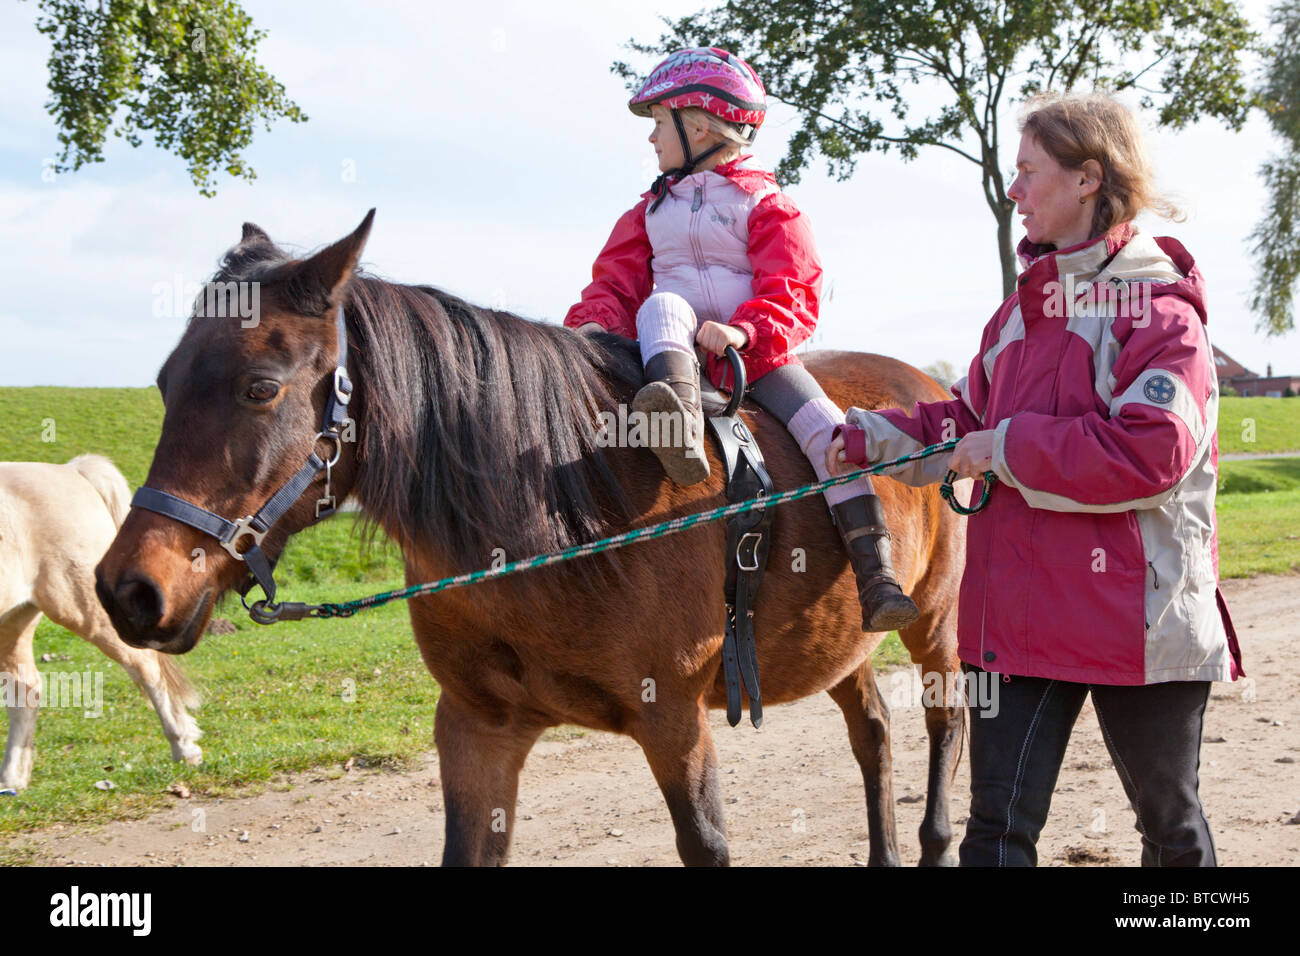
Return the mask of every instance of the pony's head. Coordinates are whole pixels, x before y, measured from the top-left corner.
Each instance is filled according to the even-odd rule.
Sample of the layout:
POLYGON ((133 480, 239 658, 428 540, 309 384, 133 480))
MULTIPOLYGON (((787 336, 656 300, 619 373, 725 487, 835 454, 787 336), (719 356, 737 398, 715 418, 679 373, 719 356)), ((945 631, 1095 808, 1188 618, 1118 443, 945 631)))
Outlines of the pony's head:
MULTIPOLYGON (((351 489, 355 476, 355 436, 345 427, 339 441, 318 437, 329 396, 334 391, 338 351, 335 316, 345 298, 372 224, 373 209, 353 233, 308 258, 295 259, 276 247, 261 228, 245 223, 241 241, 226 254, 215 277, 204 286, 181 339, 163 365, 156 382, 166 408, 161 435, 145 484, 233 522, 256 513, 314 455, 338 461, 330 470, 331 492, 340 503, 351 489)), ((180 654, 195 646, 206 627, 217 599, 247 579, 249 564, 228 552, 215 537, 165 514, 134 506, 96 570, 96 592, 122 639, 131 645, 180 654)), ((316 503, 325 490, 326 473, 322 470, 270 530, 259 547, 273 565, 289 536, 316 520, 316 503)), ((252 539, 245 535, 233 542, 235 551, 247 551, 252 539)))

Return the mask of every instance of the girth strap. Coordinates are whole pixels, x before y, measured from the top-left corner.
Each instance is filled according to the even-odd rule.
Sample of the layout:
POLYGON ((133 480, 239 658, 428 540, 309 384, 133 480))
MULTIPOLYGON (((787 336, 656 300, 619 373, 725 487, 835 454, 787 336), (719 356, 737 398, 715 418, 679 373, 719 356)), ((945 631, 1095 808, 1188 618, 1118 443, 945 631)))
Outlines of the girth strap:
MULTIPOLYGON (((731 516, 727 525, 725 600, 726 618, 723 647, 723 665, 729 723, 734 727, 741 718, 741 685, 750 700, 750 719, 755 728, 762 725, 762 700, 758 671, 758 659, 754 634, 753 605, 765 566, 770 544, 771 513, 764 507, 731 516)), ((774 489, 756 442, 738 414, 733 417, 722 415, 711 417, 709 423, 722 450, 727 474, 726 497, 733 503, 770 494, 774 489)))

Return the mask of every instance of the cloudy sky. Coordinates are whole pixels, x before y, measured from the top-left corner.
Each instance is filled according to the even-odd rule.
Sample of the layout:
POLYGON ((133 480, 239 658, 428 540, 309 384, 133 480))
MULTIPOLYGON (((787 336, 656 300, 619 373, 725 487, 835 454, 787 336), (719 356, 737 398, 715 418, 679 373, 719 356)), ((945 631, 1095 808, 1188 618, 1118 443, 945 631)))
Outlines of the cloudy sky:
MULTIPOLYGON (((252 185, 224 178, 214 200, 196 194, 182 161, 147 144, 137 150, 111 139, 105 163, 48 181, 41 173, 58 149, 55 130, 45 110, 48 44, 34 29, 35 3, 0 4, 0 213, 5 239, 0 264, 0 385, 148 386, 181 332, 189 302, 184 288, 206 278, 245 220, 256 221, 283 245, 305 251, 350 232, 371 205, 379 209, 365 265, 386 278, 437 285, 479 303, 558 323, 589 277, 590 264, 614 222, 654 177, 648 123, 625 110, 626 91, 608 66, 629 56, 625 42, 659 35, 658 15, 678 16, 702 8, 700 0, 610 4, 594 0, 557 0, 551 3, 278 3, 244 0, 256 24, 269 32, 257 56, 312 119, 259 133, 247 155, 259 176, 252 185)), ((818 162, 789 192, 813 223, 830 290, 814 345, 888 353, 919 366, 942 359, 964 369, 1000 296, 994 222, 982 199, 977 168, 943 150, 931 149, 909 164, 892 155, 864 157, 852 179, 836 183, 818 162)), ((1245 306, 1253 276, 1246 238, 1259 216, 1264 196, 1255 171, 1274 147, 1264 122, 1256 119, 1239 135, 1209 124, 1180 134, 1152 133, 1151 144, 1161 184, 1190 214, 1181 225, 1143 218, 1140 226, 1182 239, 1208 279, 1211 335, 1214 343, 1255 371, 1300 374, 1300 334, 1264 338, 1245 306)), ((774 168, 796 123, 792 112, 776 104, 754 147, 759 160, 774 168)), ((1265 3, 1245 3, 1257 26, 1264 26, 1265 3)), ((1016 137, 1004 142, 1003 168, 1014 164, 1016 137)))

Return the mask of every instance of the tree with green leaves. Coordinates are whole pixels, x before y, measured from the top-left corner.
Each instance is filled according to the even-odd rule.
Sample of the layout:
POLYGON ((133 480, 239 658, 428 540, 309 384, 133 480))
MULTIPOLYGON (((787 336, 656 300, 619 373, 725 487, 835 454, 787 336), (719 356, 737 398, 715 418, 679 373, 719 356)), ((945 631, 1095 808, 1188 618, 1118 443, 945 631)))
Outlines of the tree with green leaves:
POLYGON ((217 169, 250 181, 256 176, 241 153, 251 142, 258 120, 268 128, 280 116, 299 123, 307 119, 296 104, 286 98, 284 88, 253 57, 265 32, 254 28, 252 20, 234 0, 38 0, 37 30, 51 39, 48 112, 56 119, 62 151, 53 169, 57 172, 74 171, 89 163, 102 162, 108 131, 139 147, 147 131, 158 146, 185 159, 191 179, 205 197, 215 195, 217 169))
MULTIPOLYGON (((860 153, 895 150, 907 161, 929 146, 950 151, 980 169, 983 196, 996 221, 1004 294, 1014 291, 1016 266, 1012 237, 1013 202, 1006 197, 1007 180, 1001 164, 1003 114, 1013 99, 1048 90, 1067 91, 1079 87, 1138 92, 1141 109, 1155 110, 1160 125, 1177 130, 1206 116, 1239 130, 1255 98, 1243 80, 1242 54, 1257 47, 1258 38, 1233 0, 1036 0, 1027 3, 990 0, 923 0, 902 4, 857 0, 739 0, 676 20, 664 19, 669 31, 652 44, 629 43, 635 52, 659 55, 684 46, 719 46, 735 51, 755 66, 771 97, 796 109, 802 120, 776 173, 791 183, 818 153, 841 181, 851 176, 860 153), (940 106, 918 116, 911 93, 940 93, 940 106)), ((631 81, 638 71, 620 61, 613 69, 631 81)))
POLYGON ((1273 7, 1271 21, 1275 31, 1274 48, 1260 93, 1263 108, 1274 131, 1283 141, 1285 153, 1262 164, 1261 175, 1268 193, 1268 204, 1263 217, 1252 234, 1257 271, 1251 306, 1259 318, 1259 328, 1270 335, 1279 335, 1294 328, 1294 302, 1295 284, 1300 275, 1300 1, 1287 0, 1273 7))

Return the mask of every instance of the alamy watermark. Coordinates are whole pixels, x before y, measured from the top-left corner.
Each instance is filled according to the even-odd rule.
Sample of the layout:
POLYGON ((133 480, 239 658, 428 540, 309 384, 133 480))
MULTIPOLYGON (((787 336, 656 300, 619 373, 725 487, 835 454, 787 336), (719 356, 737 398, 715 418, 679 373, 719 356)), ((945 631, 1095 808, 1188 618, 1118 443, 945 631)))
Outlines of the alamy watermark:
POLYGON ((890 710, 906 707, 949 707, 968 706, 978 709, 981 717, 994 718, 999 713, 1000 675, 990 671, 948 672, 920 672, 918 668, 910 667, 892 673, 889 678, 889 686, 884 698, 890 710))
POLYGON ((1151 286, 1149 282, 1128 282, 1117 278, 1104 282, 1080 280, 1074 274, 1067 274, 1062 281, 1054 281, 1044 284, 1046 296, 1043 306, 1043 313, 1047 318, 1104 317, 1132 319, 1134 328, 1144 327, 1150 323, 1151 286))
POLYGON ((49 922, 52 927, 116 927, 129 928, 134 936, 148 936, 151 931, 151 892, 81 892, 79 885, 72 885, 67 893, 60 892, 51 896, 49 922))
POLYGON ((29 683, 13 673, 0 671, 0 699, 6 708, 14 707, 36 709, 43 707, 65 707, 82 709, 85 718, 97 718, 103 715, 103 672, 88 670, 84 672, 41 672, 39 681, 29 683))
POLYGON ((610 447, 685 448, 685 456, 698 458, 703 455, 703 436, 699 434, 698 421, 695 417, 672 411, 648 413, 630 410, 626 404, 620 403, 615 411, 602 410, 598 414, 598 430, 595 441, 602 448, 610 447))
POLYGON ((260 323, 260 282, 238 281, 186 282, 178 272, 171 279, 155 283, 152 288, 153 298, 152 315, 158 318, 192 316, 196 318, 229 318, 238 317, 242 328, 254 328, 260 323))

